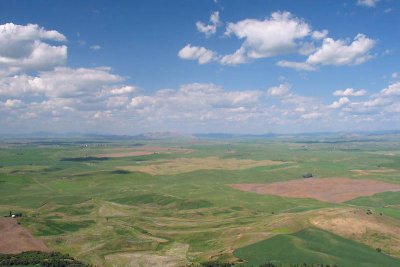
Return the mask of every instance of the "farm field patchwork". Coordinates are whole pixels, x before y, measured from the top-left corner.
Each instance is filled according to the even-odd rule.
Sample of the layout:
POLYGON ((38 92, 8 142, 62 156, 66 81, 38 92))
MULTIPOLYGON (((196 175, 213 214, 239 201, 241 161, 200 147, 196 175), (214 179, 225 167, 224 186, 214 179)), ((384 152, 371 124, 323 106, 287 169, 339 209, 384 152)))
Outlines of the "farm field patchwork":
MULTIPOLYGON (((340 240, 363 255, 370 253, 371 261, 377 264, 400 258, 400 194, 400 159, 399 136, 371 136, 364 139, 339 137, 256 138, 157 140, 51 139, 5 139, 0 141, 0 216, 7 216, 11 213, 22 213, 22 217, 7 220, 17 221, 48 249, 70 255, 80 261, 98 266, 182 266, 213 261, 239 263, 238 251, 258 243, 278 239, 282 247, 299 242, 296 235, 304 230, 334 240, 340 240), (294 194, 290 184, 303 189, 303 195, 294 194), (244 192, 230 185, 250 185, 244 192), (275 186, 281 190, 280 194, 268 191, 275 186), (312 173, 313 178, 301 178, 308 173, 312 173)), ((353 263, 344 250, 336 249, 335 254, 322 258, 306 258, 328 260, 324 264, 338 262, 345 266, 353 263)), ((253 263, 265 256, 258 254, 242 258, 253 263)), ((312 245, 304 255, 308 257, 314 249, 312 245)))

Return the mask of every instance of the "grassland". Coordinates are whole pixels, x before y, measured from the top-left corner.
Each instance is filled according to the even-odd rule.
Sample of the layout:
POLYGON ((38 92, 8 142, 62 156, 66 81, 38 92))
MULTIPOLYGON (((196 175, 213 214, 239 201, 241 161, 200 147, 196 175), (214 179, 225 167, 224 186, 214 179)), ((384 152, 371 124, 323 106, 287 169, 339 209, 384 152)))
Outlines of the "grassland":
MULTIPOLYGON (((254 183, 269 183, 299 179, 305 173, 311 173, 318 178, 341 177, 356 179, 371 179, 400 185, 400 138, 396 136, 374 136, 362 138, 283 138, 279 139, 253 138, 213 140, 209 139, 165 140, 161 141, 60 139, 52 140, 0 140, 0 215, 8 215, 10 210, 25 215, 18 221, 35 236, 43 240, 49 248, 68 254, 81 261, 101 266, 121 265, 148 266, 152 265, 177 266, 214 260, 236 262, 235 250, 283 234, 292 234, 307 228, 316 227, 369 247, 374 251, 378 247, 382 249, 382 254, 373 253, 378 261, 385 255, 400 258, 400 192, 381 193, 371 197, 358 198, 345 203, 330 203, 309 199, 283 197, 245 192, 231 188, 227 184, 254 183), (126 154, 136 150, 152 153, 126 154), (367 214, 368 208, 372 214, 367 214)), ((347 258, 339 253, 337 257, 347 258)))
POLYGON ((247 265, 260 265, 266 262, 289 265, 301 263, 316 264, 324 264, 335 265, 345 267, 362 266, 367 267, 388 267, 400 265, 400 260, 385 255, 369 247, 316 228, 308 228, 293 234, 282 234, 260 242, 235 250, 234 255, 239 258, 247 261, 247 265))

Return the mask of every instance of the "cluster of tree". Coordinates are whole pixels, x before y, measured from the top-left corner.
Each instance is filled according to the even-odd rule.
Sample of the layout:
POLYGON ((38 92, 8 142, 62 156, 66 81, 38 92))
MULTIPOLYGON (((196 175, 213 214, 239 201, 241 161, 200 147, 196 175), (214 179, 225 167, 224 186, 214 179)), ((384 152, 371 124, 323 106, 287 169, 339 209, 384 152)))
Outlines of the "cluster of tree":
MULTIPOLYGON (((326 264, 328 265, 320 264, 309 264, 305 263, 301 264, 297 264, 285 265, 273 263, 265 263, 257 266, 260 267, 337 267, 337 265, 332 265, 326 264)), ((216 261, 212 261, 214 262, 210 262, 202 263, 201 266, 206 267, 229 267, 238 264, 228 263, 224 263, 216 261)), ((252 265, 249 267, 258 267, 252 265)), ((245 265, 238 265, 243 267, 245 265)))
POLYGON ((60 161, 70 161, 74 162, 89 161, 103 161, 111 159, 107 157, 78 157, 76 158, 61 158, 60 161))
POLYGON ((89 265, 83 263, 76 260, 68 255, 65 255, 58 252, 50 252, 50 253, 35 251, 29 251, 16 254, 0 254, 0 266, 25 265, 38 265, 48 267, 88 267, 89 265))
POLYGON ((22 217, 23 216, 22 213, 12 213, 12 211, 10 211, 8 216, 3 216, 6 217, 13 217, 14 214, 14 217, 22 217))

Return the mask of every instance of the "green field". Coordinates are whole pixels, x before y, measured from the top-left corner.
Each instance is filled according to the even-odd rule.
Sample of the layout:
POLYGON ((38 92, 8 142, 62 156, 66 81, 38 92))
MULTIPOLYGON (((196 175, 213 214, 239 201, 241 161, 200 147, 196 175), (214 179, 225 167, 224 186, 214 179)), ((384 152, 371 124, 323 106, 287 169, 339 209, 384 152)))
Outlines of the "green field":
POLYGON ((400 259, 392 258, 377 251, 369 247, 316 228, 308 228, 294 234, 288 235, 284 234, 235 250, 234 256, 247 261, 249 265, 260 265, 267 262, 286 265, 302 263, 313 264, 326 264, 347 267, 360 266, 369 267, 400 266, 400 259))
MULTIPOLYGON (((347 239, 346 244, 364 244, 353 249, 369 248, 373 253, 378 246, 383 252, 370 255, 377 263, 387 255, 400 258, 400 192, 381 193, 371 197, 362 197, 343 203, 330 203, 308 198, 295 198, 256 194, 233 189, 227 184, 250 183, 269 183, 300 179, 304 173, 312 173, 316 178, 343 177, 358 179, 372 179, 400 185, 400 136, 388 136, 344 137, 306 137, 213 139, 149 140, 69 139, 0 140, 0 216, 6 216, 11 212, 24 214, 18 221, 35 236, 43 240, 49 248, 68 254, 81 261, 100 266, 123 265, 152 266, 160 265, 181 266, 208 261, 237 262, 236 253, 249 245, 265 240, 275 240, 279 234, 291 234, 311 227, 323 229, 347 239), (100 154, 125 153, 134 149, 151 151, 145 155, 100 158, 100 154), (350 222, 352 228, 344 226, 350 222), (365 214, 369 208, 372 214, 365 214)), ((346 264, 352 263, 342 249, 332 254, 346 264)), ((293 240, 287 235, 281 242, 293 240)), ((308 258, 312 246, 303 255, 308 258)))

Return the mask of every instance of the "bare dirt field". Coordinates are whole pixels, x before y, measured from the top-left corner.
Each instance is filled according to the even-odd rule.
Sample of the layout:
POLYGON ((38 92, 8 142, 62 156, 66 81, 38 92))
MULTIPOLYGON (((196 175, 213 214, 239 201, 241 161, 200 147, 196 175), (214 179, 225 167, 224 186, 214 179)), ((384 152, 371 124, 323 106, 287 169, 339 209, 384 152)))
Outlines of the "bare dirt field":
POLYGON ((33 237, 30 232, 21 226, 17 224, 17 220, 10 218, 0 218, 0 253, 7 254, 12 254, 19 253, 25 251, 37 251, 50 252, 50 251, 41 240, 33 237))
POLYGON ((351 170, 351 171, 356 173, 356 176, 373 175, 379 174, 388 173, 396 172, 398 170, 394 169, 379 169, 377 170, 351 170))
POLYGON ((175 159, 166 163, 163 161, 156 164, 141 166, 122 166, 117 169, 122 169, 130 171, 139 171, 149 173, 153 175, 168 174, 173 174, 189 172, 203 169, 207 169, 209 170, 214 169, 235 170, 256 167, 264 166, 279 165, 294 162, 289 162, 266 160, 259 161, 249 160, 227 159, 222 159, 215 157, 209 157, 205 158, 181 158, 175 159))
POLYGON ((380 181, 363 179, 364 180, 359 180, 344 178, 308 178, 306 179, 302 179, 266 184, 230 184, 230 186, 236 189, 262 194, 268 194, 280 196, 300 198, 311 198, 326 202, 337 203, 348 201, 355 198, 365 196, 371 196, 380 192, 393 191, 400 191, 400 185, 381 182, 380 181))

